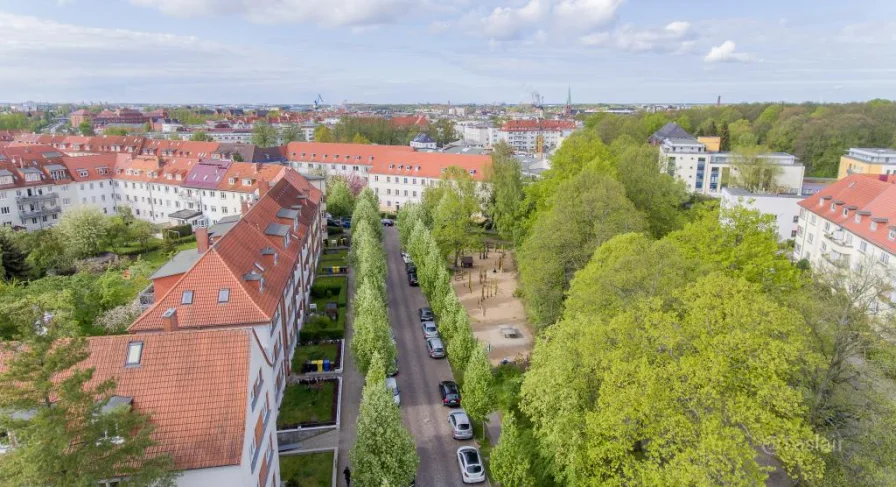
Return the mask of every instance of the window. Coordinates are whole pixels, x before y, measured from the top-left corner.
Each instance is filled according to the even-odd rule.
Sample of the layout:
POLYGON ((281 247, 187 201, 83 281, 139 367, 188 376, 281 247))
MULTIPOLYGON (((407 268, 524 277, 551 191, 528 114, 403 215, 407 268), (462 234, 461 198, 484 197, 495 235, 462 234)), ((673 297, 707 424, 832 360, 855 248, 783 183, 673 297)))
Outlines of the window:
POLYGON ((865 253, 867 248, 867 242, 863 241, 862 240, 859 244, 859 251, 863 253, 865 253))
POLYGON ((812 233, 808 234, 808 242, 811 243, 813 242, 814 238, 814 234, 810 234, 812 233))
POLYGON ((870 225, 871 232, 872 231, 876 231, 877 229, 877 223, 873 221, 872 221, 870 225))
POLYGON ((799 217, 800 216, 794 216, 793 219, 793 223, 798 223, 799 217))
POLYGON ((836 203, 831 203, 830 207, 831 211, 835 210, 836 206, 836 203))
POLYGON ((891 240, 896 240, 896 229, 891 228, 889 231, 888 235, 888 239, 891 240))
POLYGON ((879 262, 884 265, 888 264, 889 258, 889 254, 884 252, 882 252, 879 256, 879 262))
POLYGON ((830 229, 830 224, 829 222, 825 222, 824 229, 827 233, 830 229))
POLYGON ((848 211, 850 211, 846 208, 844 208, 842 212, 843 217, 844 216, 848 216, 848 211))
POLYGON ((219 290, 218 299, 218 303, 224 303, 229 302, 230 290, 229 288, 223 288, 219 290))
POLYGON ((128 343, 127 355, 126 362, 126 366, 138 366, 141 362, 143 343, 142 341, 137 341, 128 343))
POLYGON ((861 215, 857 213, 856 212, 854 219, 854 220, 856 223, 860 223, 861 221, 861 215))
POLYGON ((795 244, 794 250, 794 254, 798 255, 800 253, 801 249, 801 248, 800 244, 795 244))
POLYGON ((181 303, 184 305, 188 305, 193 303, 193 291, 191 290, 185 290, 182 294, 182 298, 181 303))
POLYGON ((813 224, 816 222, 816 215, 814 214, 812 214, 810 219, 810 223, 813 224))

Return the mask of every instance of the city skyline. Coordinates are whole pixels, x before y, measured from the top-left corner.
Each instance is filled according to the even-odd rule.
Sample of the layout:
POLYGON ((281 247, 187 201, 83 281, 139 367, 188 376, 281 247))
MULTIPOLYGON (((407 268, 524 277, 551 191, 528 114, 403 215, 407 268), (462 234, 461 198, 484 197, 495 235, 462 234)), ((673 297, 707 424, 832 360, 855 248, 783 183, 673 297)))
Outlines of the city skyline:
POLYGON ((0 21, 8 30, 0 45, 0 59, 7 67, 0 76, 4 101, 95 102, 165 104, 310 104, 319 92, 327 103, 517 103, 531 100, 531 91, 539 91, 548 104, 563 104, 570 86, 574 103, 618 103, 655 102, 712 103, 721 95, 723 102, 782 101, 845 102, 889 96, 896 87, 896 70, 888 67, 896 36, 876 33, 892 31, 890 24, 875 20, 896 15, 896 5, 870 0, 842 4, 799 0, 785 5, 762 0, 746 7, 699 0, 672 8, 656 0, 508 0, 483 2, 415 0, 272 0, 256 5, 238 0, 133 0, 110 3, 93 0, 46 0, 24 3, 0 0, 0 21))

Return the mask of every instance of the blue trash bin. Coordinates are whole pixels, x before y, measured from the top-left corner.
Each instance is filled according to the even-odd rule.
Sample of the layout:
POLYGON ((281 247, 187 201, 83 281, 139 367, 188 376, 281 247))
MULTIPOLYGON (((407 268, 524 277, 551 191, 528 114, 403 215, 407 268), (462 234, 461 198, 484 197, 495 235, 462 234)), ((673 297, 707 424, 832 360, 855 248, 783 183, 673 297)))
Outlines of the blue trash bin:
POLYGON ((323 370, 326 371, 330 371, 331 369, 331 363, 329 359, 324 359, 323 362, 323 370))

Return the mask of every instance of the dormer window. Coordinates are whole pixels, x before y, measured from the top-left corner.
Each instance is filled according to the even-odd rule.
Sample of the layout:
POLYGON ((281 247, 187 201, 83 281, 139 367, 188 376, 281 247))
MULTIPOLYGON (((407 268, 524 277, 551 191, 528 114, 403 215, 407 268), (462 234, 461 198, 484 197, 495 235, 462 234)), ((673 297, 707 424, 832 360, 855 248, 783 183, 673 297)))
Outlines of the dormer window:
POLYGON ((877 229, 877 223, 873 221, 870 224, 870 230, 872 231, 876 231, 877 229))
POLYGON ((131 367, 139 366, 141 361, 142 355, 143 341, 136 341, 134 342, 129 342, 127 347, 126 366, 131 367))
POLYGON ((262 265, 257 262, 255 262, 254 265, 255 268, 264 273, 265 269, 262 265))
POLYGON ((236 178, 234 177, 230 177, 228 180, 228 181, 230 185, 234 185, 236 182, 236 178))
POLYGON ((83 177, 87 177, 88 176, 88 172, 86 170, 80 169, 78 172, 79 176, 83 177))
POLYGON ((830 208, 831 211, 834 211, 836 207, 836 203, 831 203, 830 208))
POLYGON ((252 182, 253 181, 249 178, 243 178, 242 183, 245 186, 251 186, 252 182))
POLYGON ((854 220, 856 223, 860 223, 861 221, 861 215, 858 213, 856 213, 854 219, 854 220))
POLYGON ((892 241, 895 240, 896 240, 896 229, 892 228, 890 228, 888 234, 888 239, 892 241))
POLYGON ((843 217, 844 216, 848 216, 848 210, 849 212, 848 208, 844 208, 842 212, 843 217))
POLYGON ((818 204, 818 206, 822 206, 824 204, 824 200, 823 199, 819 199, 818 204))
POLYGON ((471 175, 475 175, 477 171, 475 169, 471 169, 470 171, 469 169, 469 174, 471 175))

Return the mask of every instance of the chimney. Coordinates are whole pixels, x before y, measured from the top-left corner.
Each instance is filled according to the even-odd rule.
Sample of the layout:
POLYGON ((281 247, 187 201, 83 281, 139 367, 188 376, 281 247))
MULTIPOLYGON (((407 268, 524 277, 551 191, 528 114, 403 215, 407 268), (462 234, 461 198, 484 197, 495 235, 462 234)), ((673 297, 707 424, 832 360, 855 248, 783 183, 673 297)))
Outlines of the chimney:
POLYGON ((210 244, 208 228, 206 227, 200 227, 195 230, 195 233, 197 245, 197 250, 199 254, 205 253, 209 248, 210 244))
POLYGON ((258 162, 254 164, 254 173, 257 174, 262 170, 263 166, 264 165, 260 162, 258 162))
POLYGON ((164 332, 173 332, 179 329, 177 316, 176 312, 176 308, 168 308, 162 315, 162 324, 164 332))

